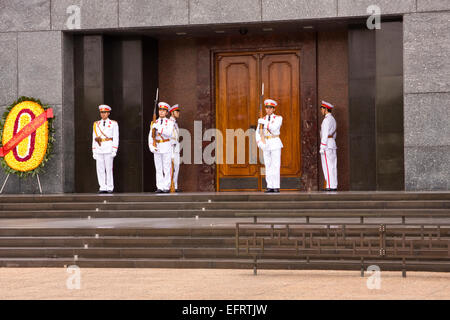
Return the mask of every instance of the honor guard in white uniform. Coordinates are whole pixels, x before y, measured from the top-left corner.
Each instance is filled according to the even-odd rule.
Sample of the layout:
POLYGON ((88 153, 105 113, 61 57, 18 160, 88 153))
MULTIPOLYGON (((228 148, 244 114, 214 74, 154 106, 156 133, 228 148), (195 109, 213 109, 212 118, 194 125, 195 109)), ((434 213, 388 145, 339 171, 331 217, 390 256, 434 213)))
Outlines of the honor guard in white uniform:
POLYGON ((258 147, 262 149, 264 158, 266 178, 267 188, 266 193, 279 193, 280 185, 281 150, 283 147, 280 137, 280 131, 283 119, 281 116, 273 114, 277 105, 276 101, 267 98, 264 102, 266 113, 266 117, 258 119, 258 127, 256 131, 256 140, 258 147), (264 133, 262 138, 259 130, 261 125, 264 133))
POLYGON ((175 192, 182 192, 178 187, 178 179, 180 164, 180 153, 179 132, 179 128, 177 122, 178 117, 179 119, 180 113, 180 108, 178 104, 171 106, 169 110, 171 115, 170 120, 173 121, 174 126, 173 133, 173 137, 171 138, 172 142, 172 155, 173 167, 172 178, 175 190, 175 192))
POLYGON ((93 157, 96 161, 97 176, 99 185, 99 193, 112 193, 114 189, 113 170, 113 160, 117 153, 119 145, 119 127, 117 122, 109 119, 109 116, 111 111, 111 107, 106 105, 99 105, 101 120, 94 122, 93 126, 92 145, 93 157))
POLYGON ((154 158, 156 173, 156 181, 157 189, 156 193, 170 193, 171 176, 171 172, 172 143, 174 122, 168 119, 167 116, 170 106, 164 102, 158 103, 159 113, 159 117, 155 122, 151 124, 148 140, 150 151, 154 154, 154 158), (156 148, 153 144, 154 140, 152 134, 154 128, 155 130, 155 134, 156 148))
POLYGON ((330 103, 323 101, 320 108, 322 115, 325 117, 322 123, 321 128, 321 141, 320 150, 322 166, 324 175, 327 185, 325 191, 337 191, 338 182, 337 179, 337 156, 336 152, 337 148, 335 139, 337 135, 336 132, 337 126, 336 121, 332 114, 332 111, 335 107, 330 103))

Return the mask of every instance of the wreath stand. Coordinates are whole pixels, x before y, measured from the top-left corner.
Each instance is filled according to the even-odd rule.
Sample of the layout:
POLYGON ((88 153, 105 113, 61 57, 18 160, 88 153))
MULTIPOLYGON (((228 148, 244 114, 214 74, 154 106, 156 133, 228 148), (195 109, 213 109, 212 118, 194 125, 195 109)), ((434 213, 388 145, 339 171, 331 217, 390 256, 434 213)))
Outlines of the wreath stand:
MULTIPOLYGON (((5 186, 9 178, 10 175, 9 172, 4 182, 0 191, 0 194, 2 194, 5 186)), ((42 189, 38 173, 36 176, 37 178, 39 188, 40 192, 41 195, 42 193, 42 189)))

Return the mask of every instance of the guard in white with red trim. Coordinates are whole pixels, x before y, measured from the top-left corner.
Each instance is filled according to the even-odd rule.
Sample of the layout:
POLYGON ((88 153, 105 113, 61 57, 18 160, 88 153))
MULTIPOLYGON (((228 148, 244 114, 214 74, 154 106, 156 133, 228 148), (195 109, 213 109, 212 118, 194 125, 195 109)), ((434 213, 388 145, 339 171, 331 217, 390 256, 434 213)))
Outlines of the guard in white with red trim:
POLYGON ((100 105, 99 108, 101 120, 94 122, 93 126, 92 145, 93 157, 96 161, 97 176, 99 185, 99 193, 112 193, 114 189, 113 168, 113 160, 118 151, 119 143, 119 127, 117 122, 108 118, 112 109, 107 105, 100 105))
POLYGON ((172 150, 173 170, 174 170, 172 179, 174 184, 175 192, 181 192, 181 189, 178 188, 178 179, 180 164, 180 151, 179 132, 179 128, 177 122, 178 117, 179 119, 180 113, 180 108, 178 104, 171 106, 169 110, 171 115, 170 120, 174 122, 174 125, 172 141, 172 150))
POLYGON ((281 150, 283 147, 280 137, 280 131, 283 119, 281 115, 275 115, 275 109, 277 106, 277 101, 270 99, 266 99, 264 102, 266 114, 266 117, 258 119, 258 127, 256 131, 256 142, 263 152, 265 167, 267 189, 265 193, 280 193, 280 177, 281 155, 281 150), (264 139, 263 140, 260 134, 259 126, 263 126, 264 139))
POLYGON ((150 151, 154 154, 154 158, 156 173, 156 181, 157 189, 156 193, 170 193, 171 175, 171 159, 173 150, 172 145, 172 141, 174 129, 174 122, 168 119, 167 116, 169 111, 170 105, 164 102, 158 103, 159 113, 159 117, 156 122, 151 124, 148 140, 150 151), (154 127, 156 130, 156 149, 153 145, 152 131, 154 127))
POLYGON ((324 101, 323 100, 320 109, 323 116, 325 117, 322 123, 321 128, 321 141, 320 150, 322 166, 324 175, 327 185, 325 191, 337 191, 338 182, 337 177, 337 156, 336 152, 337 148, 335 139, 337 135, 336 132, 337 126, 336 121, 332 114, 334 107, 332 104, 324 101))

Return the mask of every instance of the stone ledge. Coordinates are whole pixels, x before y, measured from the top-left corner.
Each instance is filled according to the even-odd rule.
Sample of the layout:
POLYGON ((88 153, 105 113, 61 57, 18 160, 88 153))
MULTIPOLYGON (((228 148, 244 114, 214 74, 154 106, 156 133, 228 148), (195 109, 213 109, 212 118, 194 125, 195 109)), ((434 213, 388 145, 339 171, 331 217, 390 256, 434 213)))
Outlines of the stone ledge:
POLYGON ((448 31, 448 27, 450 19, 450 12, 439 12, 434 13, 423 13, 409 14, 405 15, 403 24, 404 32, 404 83, 405 93, 450 92, 450 34, 448 31))
POLYGON ((319 0, 315 1, 307 0, 262 0, 263 7, 262 10, 262 20, 265 21, 288 20, 307 19, 319 18, 336 17, 337 15, 337 4, 336 0, 319 0))
POLYGON ((157 26, 186 25, 189 23, 188 10, 188 0, 167 0, 161 1, 135 0, 119 0, 119 27, 134 27, 157 26))
POLYGON ((0 105, 7 105, 11 103, 16 99, 17 95, 17 86, 18 88, 17 79, 17 33, 0 33, 0 105))
POLYGON ((52 1, 51 11, 52 21, 52 30, 67 30, 71 29, 67 26, 67 22, 71 14, 66 13, 69 6, 74 5, 79 6, 81 16, 80 20, 81 24, 81 29, 113 28, 118 27, 118 0, 59 0, 57 1, 52 1))
POLYGON ((429 11, 450 10, 450 1, 448 0, 417 0, 417 10, 418 12, 429 11))
POLYGON ((40 99, 44 103, 53 105, 62 103, 62 33, 58 31, 43 31, 41 32, 25 32, 19 33, 18 42, 19 61, 18 70, 18 96, 24 95, 40 99))
POLYGON ((50 0, 1 0, 0 11, 0 32, 21 31, 29 31, 50 30, 50 0))
POLYGON ((380 7, 382 15, 391 14, 402 14, 407 13, 416 12, 416 0, 394 0, 396 1, 388 0, 338 0, 338 17, 355 16, 368 16, 371 14, 367 13, 367 8, 372 5, 375 5, 380 7))

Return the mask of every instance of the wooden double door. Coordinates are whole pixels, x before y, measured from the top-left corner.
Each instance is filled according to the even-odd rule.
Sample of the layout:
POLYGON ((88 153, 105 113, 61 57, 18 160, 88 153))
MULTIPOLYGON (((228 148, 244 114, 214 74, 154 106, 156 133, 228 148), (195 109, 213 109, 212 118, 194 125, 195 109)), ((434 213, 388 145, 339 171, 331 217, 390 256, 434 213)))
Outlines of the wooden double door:
POLYGON ((280 137, 284 146, 281 155, 281 189, 290 190, 300 190, 301 169, 300 90, 300 54, 296 49, 286 51, 268 51, 229 53, 219 53, 215 55, 216 95, 216 127, 223 135, 223 146, 218 148, 218 157, 222 159, 217 164, 217 191, 250 190, 263 190, 266 186, 262 152, 256 147, 254 134, 259 116, 259 109, 262 84, 264 84, 264 99, 270 98, 279 102, 275 113, 283 117, 280 137))

